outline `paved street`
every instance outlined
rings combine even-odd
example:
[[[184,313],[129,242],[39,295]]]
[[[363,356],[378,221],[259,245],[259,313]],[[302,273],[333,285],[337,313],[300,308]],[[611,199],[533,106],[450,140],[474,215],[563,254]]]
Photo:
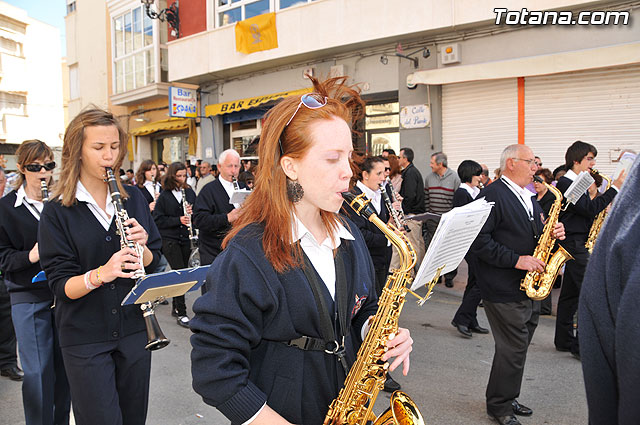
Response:
[[[462,339],[450,323],[461,298],[466,278],[462,272],[456,279],[453,289],[438,285],[432,298],[421,308],[409,297],[401,317],[401,325],[410,329],[414,342],[409,377],[403,377],[397,371],[393,375],[418,405],[428,424],[494,424],[485,413],[484,394],[493,354],[493,340],[491,335],[476,335],[470,340]],[[534,410],[533,417],[520,419],[523,424],[582,425],[587,423],[587,411],[580,363],[567,353],[556,352],[553,346],[554,317],[543,315],[530,348],[520,401]],[[163,331],[172,341],[168,347],[154,353],[148,424],[161,425],[224,424],[228,423],[215,409],[204,404],[191,388],[189,331],[177,326],[169,314],[169,306],[160,306],[158,314]],[[0,383],[0,423],[15,425],[24,424],[21,401],[20,384],[3,378]],[[388,394],[380,393],[374,411],[378,414],[388,406]],[[482,326],[488,326],[484,311],[479,308],[479,319]],[[188,304],[193,302],[195,295],[189,293]]]

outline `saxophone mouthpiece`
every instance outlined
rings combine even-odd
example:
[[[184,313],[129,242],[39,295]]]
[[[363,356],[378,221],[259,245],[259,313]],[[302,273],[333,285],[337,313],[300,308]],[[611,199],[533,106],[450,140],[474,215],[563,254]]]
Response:
[[[533,179],[534,181],[540,183],[544,183],[542,179],[539,176],[535,175],[534,174]]]
[[[372,215],[377,216],[374,209],[372,208],[369,200],[365,198],[363,194],[357,196],[350,192],[342,192],[341,195],[346,200],[349,205],[356,213],[369,220]]]

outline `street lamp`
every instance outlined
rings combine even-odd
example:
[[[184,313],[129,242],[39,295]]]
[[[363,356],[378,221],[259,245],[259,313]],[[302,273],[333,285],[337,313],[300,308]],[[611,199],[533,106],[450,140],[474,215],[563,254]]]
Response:
[[[171,35],[179,39],[179,15],[178,11],[179,7],[179,0],[177,0],[170,6],[157,12],[150,7],[155,3],[155,0],[140,0],[145,5],[146,11],[147,16],[152,19],[157,19],[163,22],[167,21],[172,29]]]

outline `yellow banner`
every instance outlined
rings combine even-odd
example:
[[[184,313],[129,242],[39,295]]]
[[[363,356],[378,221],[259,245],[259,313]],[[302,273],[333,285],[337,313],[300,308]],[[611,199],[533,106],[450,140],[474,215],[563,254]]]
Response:
[[[264,14],[237,22],[235,26],[236,50],[241,53],[248,54],[260,51],[269,50],[278,47],[275,12]]]
[[[215,104],[207,105],[205,108],[205,115],[210,116],[224,114],[252,108],[264,103],[274,100],[290,96],[306,94],[312,92],[311,88],[302,89],[289,91],[248,98]]]

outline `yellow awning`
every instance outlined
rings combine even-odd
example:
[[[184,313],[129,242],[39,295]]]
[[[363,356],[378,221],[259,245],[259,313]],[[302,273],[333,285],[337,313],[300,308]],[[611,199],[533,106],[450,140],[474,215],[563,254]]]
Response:
[[[306,88],[304,89],[294,90],[260,96],[253,97],[210,105],[205,106],[205,116],[211,116],[230,113],[252,108],[270,101],[290,96],[299,95],[311,92],[313,88]]]
[[[129,131],[130,135],[135,136],[143,136],[160,131],[171,130],[180,130],[189,128],[189,122],[193,119],[185,118],[172,118],[170,119],[157,121],[149,123],[137,128],[133,129]]]

